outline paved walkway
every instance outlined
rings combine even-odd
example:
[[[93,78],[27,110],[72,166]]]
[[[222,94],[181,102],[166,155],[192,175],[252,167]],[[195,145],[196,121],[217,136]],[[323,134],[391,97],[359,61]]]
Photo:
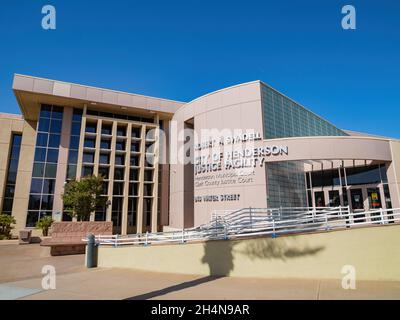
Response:
[[[83,268],[84,256],[56,257],[50,257],[46,249],[35,245],[22,247],[14,245],[1,245],[0,250],[0,299],[52,299],[56,300],[65,299],[164,299],[168,300],[177,299],[236,299],[240,300],[255,299],[305,299],[309,300],[322,299],[400,299],[400,282],[357,282],[357,290],[342,290],[340,280],[297,280],[293,279],[277,280],[233,278],[223,278],[154,273],[122,269],[87,269]],[[41,269],[45,264],[54,265],[57,271],[56,284],[56,290],[43,291],[41,284],[42,280]]]

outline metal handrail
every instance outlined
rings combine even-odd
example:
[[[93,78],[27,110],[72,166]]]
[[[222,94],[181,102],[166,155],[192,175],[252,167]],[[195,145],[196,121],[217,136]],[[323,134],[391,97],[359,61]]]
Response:
[[[102,235],[96,236],[96,242],[101,245],[111,245],[115,247],[127,245],[153,245],[167,243],[186,243],[211,240],[222,240],[260,236],[270,236],[275,237],[279,235],[297,233],[330,231],[370,225],[383,225],[400,222],[400,208],[392,209],[381,209],[355,213],[350,211],[350,207],[338,207],[334,208],[298,208],[298,214],[295,210],[290,212],[289,208],[279,208],[279,213],[283,213],[283,209],[291,213],[283,216],[281,214],[277,220],[272,213],[278,209],[274,209],[258,208],[255,213],[253,208],[245,208],[223,216],[215,216],[213,220],[209,223],[195,228],[185,229],[178,231],[161,232],[129,235],[125,236],[115,235]]]

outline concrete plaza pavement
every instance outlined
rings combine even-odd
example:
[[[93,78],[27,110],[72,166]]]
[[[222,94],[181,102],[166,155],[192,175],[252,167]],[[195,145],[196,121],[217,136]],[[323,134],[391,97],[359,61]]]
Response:
[[[51,257],[47,248],[43,248],[37,245],[21,246],[14,244],[0,245],[0,299],[49,300],[57,300],[130,299],[134,300],[153,299],[171,300],[178,299],[190,300],[195,299],[228,299],[246,300],[251,299],[304,299],[308,300],[329,299],[400,299],[400,282],[384,282],[358,281],[356,290],[346,290],[342,289],[340,280],[258,279],[252,278],[207,277],[195,275],[188,275],[155,273],[124,269],[112,269],[98,268],[89,270],[84,267],[84,256]],[[57,273],[55,290],[42,290],[42,265],[53,265]]]

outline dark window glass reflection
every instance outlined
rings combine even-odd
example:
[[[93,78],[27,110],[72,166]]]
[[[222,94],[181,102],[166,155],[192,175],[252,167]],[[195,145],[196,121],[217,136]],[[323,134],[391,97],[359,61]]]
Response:
[[[71,130],[71,135],[79,136],[80,135],[81,127],[81,123],[75,123],[75,121],[72,125]]]
[[[75,150],[79,149],[79,146],[80,138],[76,136],[72,136],[70,139],[70,149],[77,149]]]
[[[60,120],[52,120],[51,123],[50,129],[50,133],[56,133],[61,134],[62,128],[62,121]]]
[[[47,119],[41,118],[39,121],[38,131],[45,132],[49,132],[50,124],[50,119]]]
[[[56,134],[50,134],[49,138],[49,142],[48,147],[53,148],[59,148],[60,144],[61,136]]]
[[[37,135],[37,139],[36,146],[38,146],[47,147],[48,139],[48,134],[46,133],[38,133]]]
[[[379,183],[381,180],[380,175],[380,171],[379,166],[371,166],[367,167],[362,167],[346,168],[347,184],[350,185],[357,185],[364,184]]]
[[[32,176],[35,177],[43,177],[44,175],[44,163],[37,163],[35,162],[33,167],[33,171]]]
[[[43,179],[38,179],[34,178],[33,180],[32,178],[30,193],[35,194],[40,194],[42,193]]]
[[[49,149],[47,153],[47,162],[53,163],[57,163],[58,161],[58,156],[59,152],[58,149]]]
[[[55,184],[56,180],[52,179],[45,179],[43,185],[43,194],[54,194],[55,188]]]
[[[38,162],[45,162],[46,158],[46,153],[47,149],[45,148],[36,148],[34,160]]]

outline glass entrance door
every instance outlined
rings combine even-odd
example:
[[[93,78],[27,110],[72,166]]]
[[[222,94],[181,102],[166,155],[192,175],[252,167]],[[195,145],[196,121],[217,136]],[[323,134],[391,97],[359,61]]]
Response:
[[[362,189],[352,189],[350,190],[351,198],[351,202],[353,211],[357,211],[364,210],[364,201],[362,193]]]
[[[328,192],[329,200],[329,207],[337,207],[341,205],[340,197],[339,192],[339,190],[331,190]]]
[[[368,198],[369,210],[377,210],[381,208],[382,208],[382,204],[381,199],[380,192],[379,188],[375,187],[371,188],[367,188],[367,194]],[[374,221],[380,221],[380,212],[375,212],[371,213],[371,220]],[[374,216],[378,216],[378,218],[374,218]]]
[[[360,212],[364,211],[364,200],[363,196],[362,189],[358,188],[356,189],[350,189],[351,203],[352,208],[353,212]],[[365,218],[365,214],[356,214],[358,215],[354,215],[355,221],[353,221],[357,223],[364,222],[364,221],[365,220],[360,218]]]
[[[367,188],[368,199],[369,207],[372,210],[382,208],[382,204],[381,199],[380,192],[379,188]]]
[[[325,199],[324,192],[322,191],[317,191],[314,193],[315,201],[315,206],[318,207],[325,207]]]

